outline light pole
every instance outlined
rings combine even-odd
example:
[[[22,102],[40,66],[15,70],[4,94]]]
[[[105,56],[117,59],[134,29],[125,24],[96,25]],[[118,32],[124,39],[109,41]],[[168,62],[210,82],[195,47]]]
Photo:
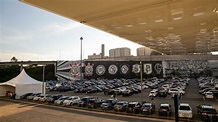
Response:
[[[43,79],[42,90],[42,94],[45,94],[45,88],[44,79],[45,69],[45,65],[43,65],[43,74],[42,81]]]
[[[80,57],[80,65],[81,63],[80,72],[80,80],[82,80],[82,42],[83,38],[81,36],[80,38],[81,42],[81,46]]]
[[[141,104],[143,101],[143,94],[142,89],[143,91],[142,86],[142,61],[140,61],[140,74],[141,86]]]

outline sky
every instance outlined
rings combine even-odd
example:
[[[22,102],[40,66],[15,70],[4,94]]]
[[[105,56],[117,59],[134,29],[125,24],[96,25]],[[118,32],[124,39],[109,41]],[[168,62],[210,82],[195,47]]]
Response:
[[[105,44],[105,55],[108,56],[109,54],[109,50],[114,48],[127,47],[131,48],[131,55],[136,56],[136,49],[143,46],[137,44],[121,38],[82,24],[69,19],[49,12],[29,5],[21,2],[17,0],[0,0],[0,62],[9,61],[12,57],[16,57],[20,61],[40,61],[44,60],[48,61],[61,60],[80,60],[80,55],[81,45],[80,37],[83,37],[83,59],[87,59],[88,55],[92,55],[94,53],[99,54],[101,51],[101,44]]]

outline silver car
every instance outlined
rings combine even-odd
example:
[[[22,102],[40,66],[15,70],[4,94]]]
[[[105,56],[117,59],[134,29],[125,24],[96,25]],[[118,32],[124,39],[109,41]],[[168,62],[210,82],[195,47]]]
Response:
[[[54,101],[54,105],[62,105],[64,100],[67,100],[65,99],[69,98],[69,96],[63,96],[58,99]]]
[[[63,105],[67,106],[71,106],[77,103],[80,99],[80,97],[78,96],[72,96],[63,101]]]

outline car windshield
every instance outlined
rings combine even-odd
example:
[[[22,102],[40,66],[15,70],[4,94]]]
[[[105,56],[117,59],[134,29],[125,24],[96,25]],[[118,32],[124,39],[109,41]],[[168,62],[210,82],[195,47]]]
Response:
[[[106,100],[105,103],[112,103],[113,100]]]
[[[72,100],[72,98],[68,98],[65,100]]]
[[[202,112],[209,113],[217,114],[217,111],[215,109],[211,108],[203,108]]]
[[[125,103],[121,102],[119,102],[115,105],[123,105]]]
[[[135,107],[135,104],[129,104],[128,107]]]
[[[160,106],[161,109],[169,109],[169,107],[167,106]]]
[[[207,95],[213,95],[213,93],[209,92],[207,93],[205,94]]]
[[[152,105],[148,104],[144,104],[143,107],[145,108],[146,107],[150,107]]]
[[[179,109],[182,110],[190,110],[192,109],[188,106],[180,106]]]

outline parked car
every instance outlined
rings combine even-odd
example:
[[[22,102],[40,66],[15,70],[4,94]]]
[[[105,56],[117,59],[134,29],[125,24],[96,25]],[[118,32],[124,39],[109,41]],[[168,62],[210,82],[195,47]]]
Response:
[[[141,113],[143,114],[147,114],[152,115],[155,111],[155,105],[151,103],[144,103],[141,108]]]
[[[168,90],[164,88],[159,88],[158,91],[158,96],[161,97],[166,97],[168,93]]]
[[[126,111],[128,113],[141,113],[141,104],[138,102],[129,102],[127,106]]]
[[[34,100],[32,99],[36,96],[38,96],[42,93],[34,93],[34,94],[27,96],[28,101],[29,100]]]
[[[64,100],[65,100],[70,97],[66,96],[63,96],[58,99],[54,101],[54,105],[62,105]]]
[[[168,94],[172,95],[176,94],[180,95],[184,95],[186,93],[182,90],[177,88],[170,88],[168,92]]]
[[[54,95],[51,95],[53,96],[47,97],[45,98],[47,103],[54,103],[54,101],[58,99],[64,95],[58,94]]]
[[[209,92],[204,92],[203,94],[205,99],[213,99],[214,97],[213,93],[208,91]]]
[[[205,92],[216,89],[212,87],[209,88],[206,88],[202,90],[199,90],[199,94],[203,94]]]
[[[178,111],[179,117],[183,118],[187,118],[191,119],[193,117],[192,110],[191,106],[189,104],[185,103],[181,103],[178,108]]]
[[[121,94],[123,95],[121,96],[131,96],[133,93],[133,91],[129,89],[124,89],[126,90],[123,90]]]
[[[21,94],[20,99],[27,99],[27,97],[35,93],[26,93],[22,95]]]
[[[158,91],[156,90],[152,90],[151,92],[150,90],[149,97],[156,97],[158,95]]]
[[[45,102],[47,97],[51,97],[53,95],[47,94],[45,95],[41,95],[39,99],[38,100],[38,101],[43,102]]]
[[[198,116],[202,119],[201,120],[208,122],[210,121],[211,122],[217,122],[218,120],[218,114],[215,108],[216,107],[214,107],[210,105],[200,104],[202,105],[198,105],[197,108],[197,112]]]
[[[87,103],[87,107],[93,109],[91,108],[95,108],[100,107],[103,101],[104,100],[102,100],[98,98],[92,98],[88,100]]]
[[[95,97],[88,96],[86,97],[84,97],[80,99],[77,103],[77,106],[82,107],[86,107],[88,103],[89,100],[94,98]]]
[[[159,116],[171,116],[172,115],[172,111],[171,106],[170,104],[160,104],[160,107],[158,111]]]
[[[78,96],[70,96],[70,97],[63,101],[63,105],[67,106],[71,106],[76,104],[80,99],[80,97]]]
[[[117,102],[117,100],[115,99],[108,99],[104,101],[103,101],[101,105],[101,108],[104,110],[112,109],[113,107]]]
[[[128,107],[128,102],[126,101],[121,101],[117,102],[114,106],[114,110],[119,112],[124,111],[126,111],[127,105]]]

